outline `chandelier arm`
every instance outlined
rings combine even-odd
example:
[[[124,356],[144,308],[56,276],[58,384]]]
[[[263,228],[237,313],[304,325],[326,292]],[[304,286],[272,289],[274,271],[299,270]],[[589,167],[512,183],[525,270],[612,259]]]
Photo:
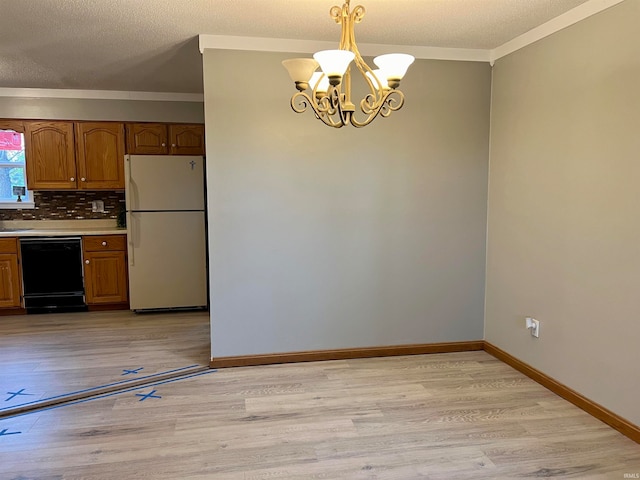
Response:
[[[398,90],[389,90],[384,96],[380,104],[368,115],[364,121],[358,121],[354,114],[351,118],[350,123],[354,126],[360,128],[369,124],[379,115],[386,118],[394,111],[400,110],[404,103],[404,94]]]
[[[378,96],[371,93],[369,93],[361,100],[360,105],[360,111],[367,115],[373,112],[378,109],[378,107],[382,104],[383,100],[382,95]]]
[[[364,7],[360,5],[356,6],[351,12],[348,11],[349,1],[347,1],[343,7],[342,14],[342,36],[340,48],[350,50],[355,54],[354,63],[364,80],[369,89],[371,97],[368,94],[365,98],[375,98],[375,101],[365,100],[361,101],[361,108],[364,113],[370,113],[377,107],[378,102],[382,102],[383,94],[383,87],[380,80],[374,75],[372,70],[362,57],[356,44],[354,24],[362,22],[366,12]],[[351,67],[349,67],[346,77],[348,84],[347,101],[351,101],[350,82]],[[365,102],[370,105],[367,112],[362,106]],[[375,80],[376,84],[375,86],[371,79]]]
[[[310,107],[317,118],[327,125],[335,128],[339,128],[343,126],[345,122],[336,122],[333,117],[340,113],[331,102],[328,96],[321,97],[316,103],[306,92],[298,92],[291,97],[291,107],[295,113],[303,113]]]
[[[340,119],[340,124],[344,125],[348,124],[349,115],[348,111],[344,109],[344,95],[339,88],[332,88],[329,96],[331,104],[334,109],[337,113]]]
[[[336,23],[341,24],[342,13],[344,6],[342,7],[338,6],[335,6],[331,7],[330,12],[329,12],[331,17],[335,22]],[[348,5],[348,0],[347,3]]]
[[[337,112],[337,109],[333,103],[332,98],[328,95],[320,97],[316,97],[316,102],[314,102],[317,110],[330,116],[335,116]]]
[[[344,49],[352,50],[357,56],[361,56],[357,50],[357,45],[355,39],[355,24],[360,23],[364,17],[366,12],[365,8],[361,5],[356,6],[350,13],[348,9],[349,5],[348,1],[344,6],[345,9],[343,15],[344,20],[343,27],[343,37],[345,40]],[[344,48],[342,42],[340,48]]]
[[[333,118],[333,117],[324,114],[318,117],[325,125],[335,128],[341,128],[345,124],[341,122],[336,122]]]
[[[306,111],[310,105],[314,111],[316,110],[313,104],[312,100],[309,95],[304,92],[296,92],[291,98],[291,107],[294,112],[298,113],[302,113]]]
[[[401,109],[404,104],[404,95],[401,91],[397,90],[390,90],[385,96],[380,110],[380,114],[384,117],[390,116],[392,112]]]

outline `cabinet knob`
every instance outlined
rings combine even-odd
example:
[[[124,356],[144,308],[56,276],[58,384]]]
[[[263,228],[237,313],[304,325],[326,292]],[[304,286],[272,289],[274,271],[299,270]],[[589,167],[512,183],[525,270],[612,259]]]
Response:
[[[106,247],[107,246],[107,242],[105,241],[104,240],[101,244],[101,245]]]
[[[88,264],[86,265],[90,264],[90,262],[87,258],[87,260],[85,260],[85,264]]]
[[[175,148],[176,146],[175,142],[173,145],[172,143],[172,147]]]
[[[81,179],[82,182],[85,182],[86,180],[85,176],[84,178],[83,176]]]
[[[75,179],[76,178],[72,177],[71,176],[70,181],[75,181]]]
[[[163,147],[167,146],[165,145],[167,144],[163,142],[161,145]]]

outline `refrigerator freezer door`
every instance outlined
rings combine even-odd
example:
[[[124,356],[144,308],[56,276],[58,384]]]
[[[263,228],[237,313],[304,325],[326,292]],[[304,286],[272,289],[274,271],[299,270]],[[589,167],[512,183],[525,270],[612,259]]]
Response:
[[[128,218],[130,308],[134,310],[194,307],[203,307],[207,305],[206,241],[204,212],[130,212]]]
[[[200,156],[142,155],[126,155],[125,160],[126,200],[126,207],[128,211],[149,211],[204,210],[204,159]]]

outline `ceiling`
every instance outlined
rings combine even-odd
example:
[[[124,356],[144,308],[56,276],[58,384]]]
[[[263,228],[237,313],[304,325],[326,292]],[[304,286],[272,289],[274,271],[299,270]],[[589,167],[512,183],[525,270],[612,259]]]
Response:
[[[203,91],[201,55],[198,48],[198,35],[202,34],[338,41],[340,28],[330,18],[328,12],[333,5],[341,4],[342,0],[156,0],[0,0],[0,87],[198,93]],[[476,49],[493,49],[587,1],[582,0],[354,0],[352,6],[362,4],[368,13],[356,29],[358,43],[366,43]]]

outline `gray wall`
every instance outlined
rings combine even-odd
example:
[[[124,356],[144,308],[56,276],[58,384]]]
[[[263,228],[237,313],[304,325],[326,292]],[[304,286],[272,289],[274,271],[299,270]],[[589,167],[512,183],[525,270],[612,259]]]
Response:
[[[190,123],[204,123],[204,118],[203,102],[113,100],[80,99],[44,98],[0,97],[0,118],[73,120],[163,122]]]
[[[640,1],[629,0],[499,60],[494,67],[491,136],[486,312],[486,340],[635,423],[640,425],[638,366],[640,362],[640,294],[640,133]],[[524,328],[524,317],[531,314],[541,321],[541,337],[534,340]]]
[[[323,126],[310,112],[298,115],[290,110],[289,100],[295,89],[280,61],[296,54],[208,50],[204,53],[205,107],[208,153],[212,350],[213,357],[339,348],[475,340],[483,338],[487,169],[489,128],[490,72],[489,64],[417,60],[402,85],[408,101],[402,110],[363,129],[345,128],[338,130]]]

